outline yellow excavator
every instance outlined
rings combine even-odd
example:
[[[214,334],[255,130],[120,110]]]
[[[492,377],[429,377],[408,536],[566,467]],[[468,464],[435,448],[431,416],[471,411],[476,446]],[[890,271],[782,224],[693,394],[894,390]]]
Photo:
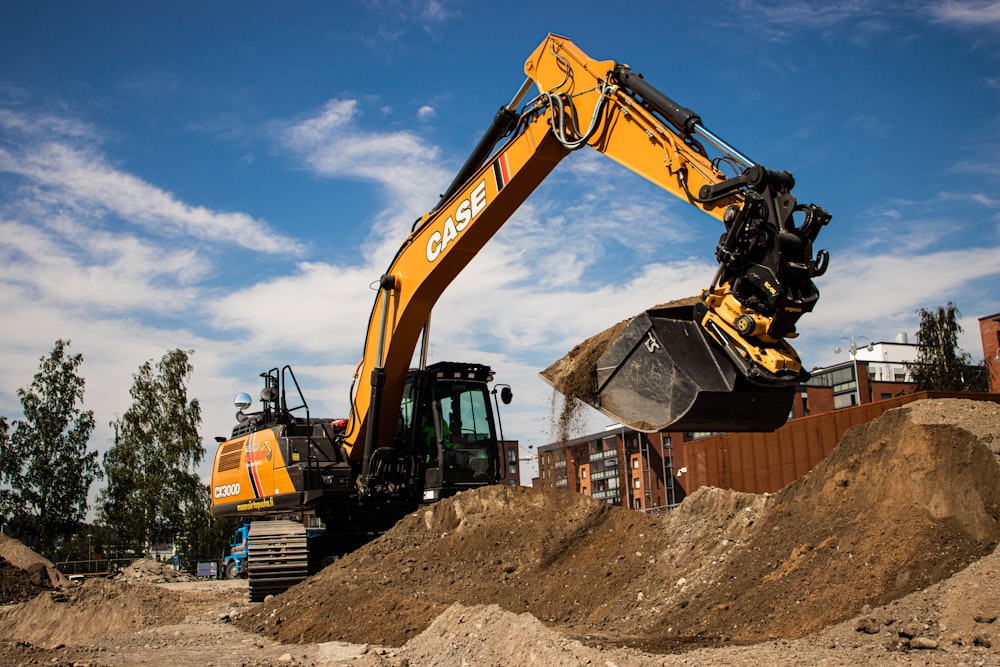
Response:
[[[676,103],[622,63],[592,60],[568,39],[551,33],[524,63],[526,79],[511,101],[498,110],[490,127],[433,210],[417,220],[380,280],[351,394],[349,416],[336,420],[312,417],[290,366],[262,372],[261,410],[252,413],[249,394],[237,396],[238,424],[229,438],[220,438],[212,472],[212,514],[257,519],[250,525],[248,568],[252,600],[283,590],[308,576],[309,568],[378,534],[415,507],[467,489],[499,482],[504,466],[498,454],[497,394],[509,403],[509,387],[490,387],[494,371],[481,364],[450,362],[426,364],[431,311],[445,289],[564,157],[579,149],[594,149],[722,222],[725,227],[715,251],[720,266],[712,284],[690,305],[650,310],[631,320],[599,358],[585,400],[617,421],[640,430],[772,430],[786,421],[796,385],[808,376],[786,339],[794,337],[797,319],[813,309],[819,295],[812,279],[827,270],[828,253],[813,250],[813,241],[831,216],[816,204],[800,205],[792,194],[793,176],[758,165],[705,128],[699,115]],[[410,368],[420,342],[417,368]]]

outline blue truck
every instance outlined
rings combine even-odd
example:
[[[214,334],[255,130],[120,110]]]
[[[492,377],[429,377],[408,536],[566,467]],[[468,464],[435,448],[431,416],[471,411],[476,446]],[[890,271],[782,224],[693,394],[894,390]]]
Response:
[[[235,533],[229,548],[229,553],[224,557],[221,572],[223,579],[247,578],[248,542],[249,524],[244,524],[237,529]]]

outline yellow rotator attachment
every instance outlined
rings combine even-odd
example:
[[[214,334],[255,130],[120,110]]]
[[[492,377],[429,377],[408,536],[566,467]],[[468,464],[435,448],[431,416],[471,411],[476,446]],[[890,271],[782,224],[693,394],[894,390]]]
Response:
[[[729,282],[720,287],[702,292],[702,298],[708,309],[701,321],[703,327],[729,354],[751,381],[784,383],[797,380],[801,374],[802,368],[798,354],[782,339],[775,339],[767,334],[772,320],[743,306],[731,292]],[[796,337],[797,333],[790,333],[788,337]]]

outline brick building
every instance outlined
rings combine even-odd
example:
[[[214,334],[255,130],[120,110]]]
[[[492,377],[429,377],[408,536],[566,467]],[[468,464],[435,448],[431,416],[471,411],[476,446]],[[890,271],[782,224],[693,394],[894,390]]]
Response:
[[[512,486],[518,486],[521,484],[519,451],[518,453],[519,442],[516,440],[502,440],[498,442],[500,458],[501,472],[501,484]]]
[[[988,373],[989,383],[989,392],[1000,393],[1000,313],[992,315],[986,316],[979,319],[979,324],[984,360]]]
[[[917,346],[906,342],[905,334],[900,334],[895,342],[880,342],[849,350],[850,360],[841,363],[811,371],[811,377],[804,386],[800,388],[798,397],[793,403],[791,418],[798,418],[852,406],[884,400],[914,391],[913,378],[906,364],[917,359]]]
[[[564,444],[556,443],[538,447],[539,477],[533,479],[533,486],[563,489],[589,496],[610,504],[626,506],[645,511],[660,511],[675,506],[682,498],[674,481],[674,471],[672,435],[667,433],[646,434],[618,426],[601,433],[580,437]]]

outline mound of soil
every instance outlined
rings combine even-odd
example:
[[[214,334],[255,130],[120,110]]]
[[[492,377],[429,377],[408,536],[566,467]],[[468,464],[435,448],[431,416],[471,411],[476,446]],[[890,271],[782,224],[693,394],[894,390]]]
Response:
[[[143,581],[147,583],[171,583],[193,581],[197,579],[194,575],[184,571],[174,569],[170,564],[145,558],[134,562],[126,568],[114,574],[111,578],[116,580]]]
[[[28,573],[31,583],[44,589],[49,588],[61,589],[73,585],[55,566],[50,560],[32,550],[16,539],[0,532],[0,557],[11,565]]]
[[[470,607],[456,603],[439,616],[425,631],[407,643],[402,651],[381,663],[385,665],[476,665],[482,667],[493,665],[501,666],[542,664],[548,667],[577,667],[590,664],[625,665],[632,667],[656,667],[664,664],[660,656],[648,656],[627,648],[609,648],[601,651],[598,660],[593,647],[549,629],[529,613],[513,614],[496,605]]]
[[[393,530],[292,589],[241,617],[242,627],[289,642],[337,640],[399,646],[426,630],[451,605],[494,605],[518,615],[527,612],[547,626],[567,634],[663,652],[694,647],[800,637],[936,583],[992,552],[1000,538],[1000,411],[995,404],[967,401],[929,401],[910,404],[849,432],[828,459],[809,474],[776,494],[760,496],[707,488],[690,495],[678,509],[664,517],[651,517],[566,492],[497,486],[464,493],[406,517]]]
[[[0,556],[0,605],[17,603],[32,599],[47,588],[38,583],[38,577],[33,577],[30,573],[11,564],[4,558]]]
[[[753,529],[710,560],[701,560],[684,584],[656,597],[663,608],[644,629],[649,637],[691,636],[742,641],[797,637],[849,618],[865,606],[882,605],[948,577],[994,550],[1000,537],[1000,469],[994,449],[1000,444],[1000,411],[995,404],[950,400],[920,402],[892,411],[867,424],[851,429],[831,455],[812,471],[765,501],[760,512],[741,510]],[[676,522],[683,514],[674,513],[667,522]],[[695,564],[683,559],[685,569]]]
[[[192,609],[192,592],[185,595],[141,582],[119,582],[106,579],[88,579],[83,584],[60,591],[50,591],[22,604],[0,609],[0,640],[27,642],[39,646],[46,647],[93,638],[134,632],[143,628],[180,622]]]

